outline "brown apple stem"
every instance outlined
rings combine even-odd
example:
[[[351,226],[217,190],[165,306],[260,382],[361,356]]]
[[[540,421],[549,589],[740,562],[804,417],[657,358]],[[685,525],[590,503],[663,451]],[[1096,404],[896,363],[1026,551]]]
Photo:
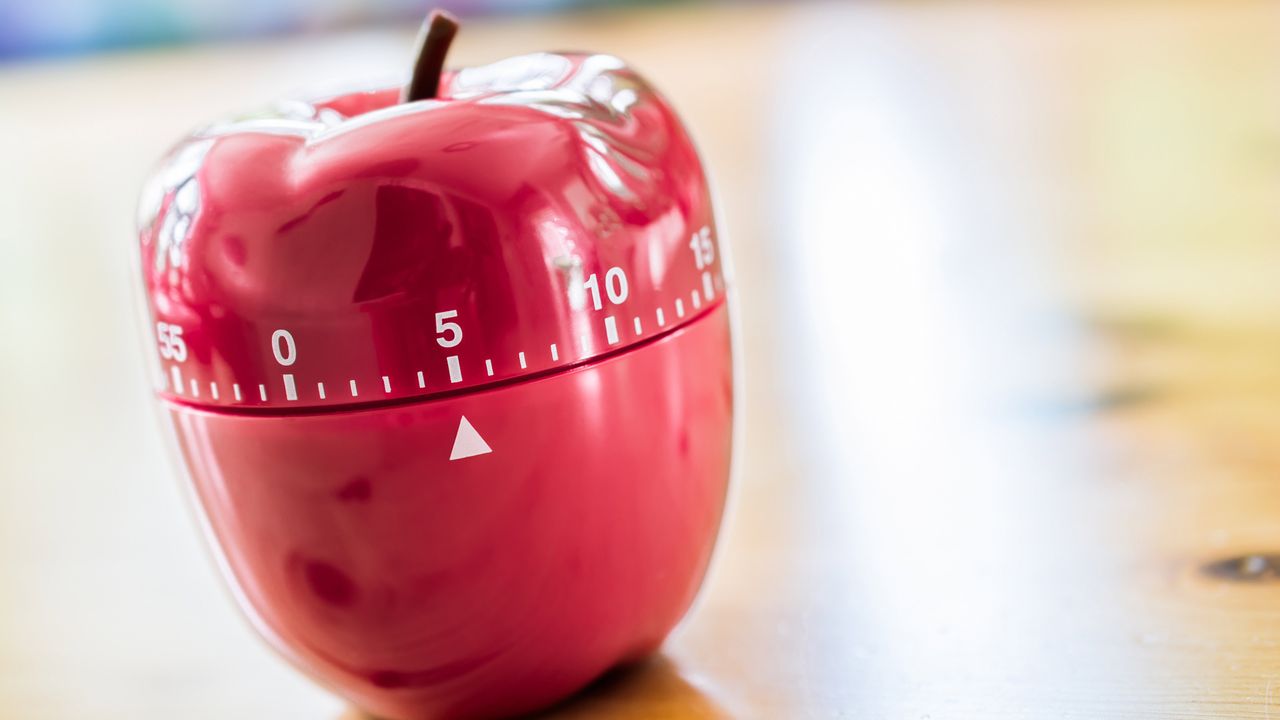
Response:
[[[416,60],[413,72],[409,82],[402,91],[400,101],[404,103],[436,97],[438,91],[446,55],[459,27],[459,22],[449,13],[438,9],[432,11],[423,24],[418,37]]]

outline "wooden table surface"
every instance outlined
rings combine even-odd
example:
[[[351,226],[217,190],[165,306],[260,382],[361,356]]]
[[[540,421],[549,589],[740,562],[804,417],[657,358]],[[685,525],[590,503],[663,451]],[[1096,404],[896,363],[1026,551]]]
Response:
[[[717,5],[469,23],[453,58],[464,65],[540,48],[583,47],[628,57],[670,95],[694,129],[717,183],[736,261],[746,373],[741,465],[717,559],[699,602],[657,659],[604,680],[548,717],[697,718],[1280,717],[1280,37],[1280,6],[1219,1],[1174,3]],[[284,666],[242,623],[206,558],[160,442],[145,388],[128,275],[134,194],[151,161],[188,126],[327,82],[398,77],[406,65],[411,27],[0,67],[0,719],[356,718],[356,714]]]

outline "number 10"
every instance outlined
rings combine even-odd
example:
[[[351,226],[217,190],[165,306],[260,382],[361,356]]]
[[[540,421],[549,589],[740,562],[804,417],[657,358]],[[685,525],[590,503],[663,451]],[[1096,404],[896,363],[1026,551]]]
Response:
[[[629,293],[626,275],[620,267],[612,267],[605,273],[605,286],[606,294],[610,302],[615,305],[623,303],[627,298]],[[591,292],[594,309],[601,310],[603,306],[597,276],[594,272],[583,284],[584,288]]]

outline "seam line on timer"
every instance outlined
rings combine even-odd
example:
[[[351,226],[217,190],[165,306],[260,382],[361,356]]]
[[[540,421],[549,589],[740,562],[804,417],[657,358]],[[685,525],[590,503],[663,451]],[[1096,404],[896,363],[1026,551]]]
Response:
[[[189,378],[189,385],[182,376],[182,370],[177,364],[169,366],[169,377],[160,371],[160,384],[165,386],[167,380],[171,380],[173,392],[178,395],[188,394],[193,398],[201,398],[200,382],[195,378]],[[721,280],[708,272],[703,272],[700,278],[702,287],[693,289],[690,294],[690,300],[695,310],[701,310],[705,300],[709,305],[716,296]],[[605,316],[603,320],[607,344],[611,346],[620,343],[616,316]],[[459,383],[463,381],[459,355],[451,355],[446,357],[450,383]],[[298,400],[295,376],[289,372],[281,375],[286,398],[289,402]],[[677,317],[684,318],[686,314],[683,299],[676,297],[673,304]],[[584,356],[590,353],[590,342],[587,334],[581,334],[578,339]],[[220,400],[220,391],[216,381],[209,381],[209,396],[215,401]],[[663,329],[666,325],[666,318],[662,306],[654,309],[658,326]],[[637,337],[643,335],[643,324],[640,316],[633,316],[633,329]],[[549,343],[550,359],[555,363],[560,361],[558,343]],[[328,399],[324,382],[316,382],[317,394],[321,400]],[[525,351],[519,351],[518,356],[519,367],[523,370],[529,369]],[[230,383],[236,402],[243,402],[239,383]],[[426,389],[425,372],[419,369],[416,373],[419,389]],[[390,376],[383,375],[381,379],[385,393],[392,394]],[[495,377],[492,359],[484,360],[487,377]],[[262,402],[268,402],[266,384],[258,384],[259,396]],[[349,379],[351,397],[358,397],[357,380]]]
[[[176,395],[199,398],[202,392],[195,379],[182,378],[180,366],[169,365],[169,372],[177,381],[173,389]],[[498,377],[491,371],[490,377],[496,377],[496,383],[487,383],[476,388],[460,388],[439,393],[442,398],[476,390],[501,387],[512,382],[522,382],[530,378],[517,376]],[[595,356],[586,357],[592,344],[588,334],[579,335],[579,341],[583,347],[584,361],[591,363],[600,362],[632,348],[612,348]],[[298,400],[296,392],[296,374],[282,372],[281,377],[286,397],[292,401]],[[452,383],[463,382],[459,355],[451,355],[446,358]],[[616,316],[602,318],[611,346],[617,343]],[[635,349],[660,340],[679,327],[678,325],[669,332],[656,331],[647,338],[636,340]],[[374,400],[369,407],[415,402],[418,398],[406,397],[382,401]],[[566,367],[557,364],[534,372],[533,378],[558,374]],[[257,416],[261,408],[252,404],[231,409]],[[209,381],[208,393],[215,401],[221,394],[216,381]],[[319,400],[328,400],[325,382],[316,382],[316,389]],[[239,383],[230,383],[236,402],[244,402]],[[549,343],[548,347],[552,361],[559,361],[558,343]],[[359,397],[357,380],[353,378],[348,381],[352,398]],[[263,402],[269,402],[266,384],[258,384],[259,395]],[[391,395],[390,376],[381,375],[385,392]],[[523,369],[527,369],[527,353],[520,351],[517,356]],[[665,316],[662,308],[654,308],[655,314],[660,323],[665,326]],[[419,388],[425,388],[425,371],[418,370]],[[633,316],[633,326],[643,332],[643,325],[639,316]],[[684,310],[682,300],[678,298],[674,302],[677,312]],[[719,306],[713,303],[701,303],[709,311]],[[492,371],[492,359],[485,359],[486,370]],[[164,378],[167,374],[161,369],[158,374]],[[613,333],[609,332],[609,325],[613,325]],[[696,313],[691,316],[697,318],[701,313]],[[281,414],[293,414],[286,410]],[[567,367],[577,367],[576,363]]]

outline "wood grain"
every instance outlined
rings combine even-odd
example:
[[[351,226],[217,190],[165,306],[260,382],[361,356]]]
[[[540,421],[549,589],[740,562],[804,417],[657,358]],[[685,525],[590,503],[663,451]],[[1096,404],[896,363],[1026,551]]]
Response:
[[[1185,2],[1166,4],[841,3],[682,7],[468,23],[451,52],[461,65],[549,47],[604,49],[636,63],[682,109],[712,169],[734,251],[746,381],[740,473],[716,564],[697,606],[656,659],[614,672],[544,717],[690,718],[915,717],[1280,717],[1280,260],[1280,8],[1263,2]],[[412,43],[410,28],[0,67],[0,713],[0,718],[358,718],[277,660],[240,621],[201,549],[148,406],[127,271],[134,193],[151,162],[188,126],[329,80],[400,79]]]

